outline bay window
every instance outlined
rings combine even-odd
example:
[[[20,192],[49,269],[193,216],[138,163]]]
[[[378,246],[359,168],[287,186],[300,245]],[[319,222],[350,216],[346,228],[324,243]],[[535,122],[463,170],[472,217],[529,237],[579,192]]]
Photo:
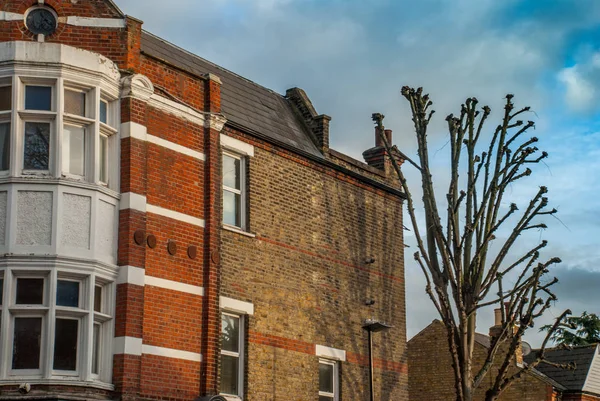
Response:
[[[2,379],[48,379],[70,377],[76,380],[88,381],[92,380],[109,381],[111,368],[110,357],[111,352],[109,339],[112,329],[112,312],[114,300],[109,295],[113,290],[113,284],[92,275],[59,269],[47,270],[27,270],[6,268],[0,281],[2,298],[1,340],[4,365],[0,371],[4,372]]]
[[[49,176],[93,183],[110,188],[117,189],[117,174],[116,163],[118,142],[116,136],[118,119],[116,115],[117,108],[115,95],[105,91],[100,86],[70,81],[59,76],[54,78],[22,76],[0,78],[0,171],[11,176]]]

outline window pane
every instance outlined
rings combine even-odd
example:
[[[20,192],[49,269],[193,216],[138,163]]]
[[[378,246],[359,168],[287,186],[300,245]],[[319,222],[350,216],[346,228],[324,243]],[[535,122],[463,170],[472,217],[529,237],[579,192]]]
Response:
[[[10,154],[10,131],[11,123],[0,123],[0,170],[9,170]]]
[[[12,369],[39,369],[42,323],[42,317],[35,318],[15,318],[13,350]]]
[[[65,112],[74,115],[85,116],[85,93],[78,92],[69,90],[65,90],[64,106]]]
[[[325,364],[321,363],[319,366],[319,390],[324,392],[333,393],[333,382],[334,366],[329,364]]]
[[[230,192],[225,190],[223,193],[223,223],[234,226],[241,227],[241,195]]]
[[[65,156],[63,159],[66,165],[65,171],[71,174],[83,176],[85,173],[85,128],[65,125],[64,130],[64,148]]]
[[[241,160],[231,157],[227,155],[223,155],[223,185],[235,189],[241,189],[240,184],[240,172]]]
[[[221,358],[221,392],[227,394],[238,395],[238,383],[239,361],[237,357],[222,355]]]
[[[52,88],[47,86],[26,86],[25,101],[25,110],[36,110],[51,111]]]
[[[3,86],[5,87],[0,87],[0,111],[6,111],[11,110],[12,106],[12,90],[11,92],[12,87],[10,86]]]
[[[223,314],[222,315],[222,321],[221,325],[222,337],[222,349],[228,351],[235,352],[239,352],[239,324],[240,318]]]
[[[99,361],[100,339],[100,324],[94,324],[93,337],[93,343],[92,366],[92,374],[99,374]]]
[[[77,354],[78,331],[79,321],[77,320],[65,319],[56,319],[55,343],[54,352],[54,369],[59,370],[76,370]]]
[[[100,122],[107,124],[108,124],[108,103],[104,101],[101,100],[100,103],[100,117],[99,115]]]
[[[17,281],[16,304],[35,305],[39,305],[43,304],[43,295],[44,279],[40,278],[18,278]]]
[[[104,183],[108,183],[108,137],[100,134],[100,152],[99,156],[100,160],[100,178],[99,176],[100,181]]]
[[[94,311],[97,312],[102,312],[102,287],[100,286],[95,286],[94,293]]]
[[[3,288],[4,282],[3,278],[0,278],[0,305],[4,304],[3,303]]]
[[[57,285],[56,305],[60,306],[75,307],[79,307],[79,282],[72,281],[58,280]]]
[[[39,123],[27,122],[25,126],[24,163],[24,169],[29,170],[49,170],[50,137],[50,123]]]

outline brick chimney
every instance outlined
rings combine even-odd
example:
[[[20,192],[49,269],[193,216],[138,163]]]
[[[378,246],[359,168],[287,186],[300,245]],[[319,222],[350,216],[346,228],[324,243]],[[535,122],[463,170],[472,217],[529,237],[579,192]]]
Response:
[[[362,153],[367,164],[383,171],[388,175],[393,174],[394,173],[393,166],[384,145],[383,139],[381,137],[378,127],[375,127],[375,147],[369,149]],[[391,146],[392,142],[392,130],[387,129],[383,131],[387,141]],[[394,156],[400,166],[404,160],[401,153],[397,152]]]
[[[496,308],[494,311],[494,324],[489,330],[489,335],[493,344],[494,338],[498,338],[502,331],[502,312],[500,308]],[[519,343],[515,355],[516,362],[518,366],[522,366],[523,362],[523,352],[522,348],[521,343]],[[507,343],[500,346],[502,347],[500,348],[509,347],[509,341],[512,339],[509,337],[504,340]],[[508,315],[508,309],[509,305],[508,301],[505,305],[505,314]],[[516,334],[518,327],[516,324],[513,328],[513,334]]]
[[[323,154],[330,152],[329,151],[329,125],[331,120],[330,116],[324,114],[318,115],[310,100],[304,90],[296,87],[287,90],[285,97],[289,100],[308,126],[313,134],[317,145]]]

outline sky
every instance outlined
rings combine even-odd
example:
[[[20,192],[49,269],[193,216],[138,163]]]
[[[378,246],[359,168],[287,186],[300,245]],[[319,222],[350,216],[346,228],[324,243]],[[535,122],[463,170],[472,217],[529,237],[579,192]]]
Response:
[[[459,114],[461,104],[467,97],[476,96],[480,103],[500,112],[505,94],[512,93],[517,106],[531,106],[534,111],[525,118],[535,120],[539,147],[550,154],[546,162],[535,167],[534,175],[509,189],[506,200],[524,206],[541,184],[549,187],[550,206],[559,209],[558,219],[547,219],[548,229],[521,237],[515,251],[533,247],[541,238],[550,241],[545,256],[558,256],[564,261],[550,272],[561,281],[555,288],[559,299],[543,320],[547,322],[567,308],[578,314],[585,310],[591,313],[600,313],[600,150],[600,0],[586,0],[272,0],[172,0],[166,8],[163,0],[115,0],[125,13],[143,20],[145,29],[200,56],[280,93],[294,86],[304,88],[318,112],[332,116],[330,139],[331,147],[361,160],[363,151],[375,145],[371,113],[380,112],[386,115],[385,126],[394,131],[394,142],[407,156],[416,157],[416,144],[407,103],[398,93],[402,86],[424,87],[433,99],[436,115],[430,129],[430,148],[434,154],[433,169],[439,183],[446,182],[448,148],[443,118],[450,113]],[[407,258],[406,263],[407,311],[407,330],[409,339],[436,318],[436,312],[424,293],[424,282],[421,271]],[[484,311],[478,314],[478,331],[486,333],[493,320],[492,311]],[[404,168],[412,188],[420,185],[415,171],[408,164]],[[534,347],[542,341],[536,326],[525,337]],[[499,115],[492,112],[490,130],[499,123]],[[406,241],[414,250],[414,238],[407,231]]]

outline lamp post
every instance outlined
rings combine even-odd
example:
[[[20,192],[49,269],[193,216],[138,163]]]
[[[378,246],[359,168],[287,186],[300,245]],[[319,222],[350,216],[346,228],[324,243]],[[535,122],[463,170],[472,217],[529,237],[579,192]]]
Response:
[[[366,319],[362,327],[362,328],[368,332],[369,350],[369,364],[370,396],[370,401],[374,401],[373,367],[373,346],[372,333],[384,331],[393,327],[387,324],[373,319]]]

